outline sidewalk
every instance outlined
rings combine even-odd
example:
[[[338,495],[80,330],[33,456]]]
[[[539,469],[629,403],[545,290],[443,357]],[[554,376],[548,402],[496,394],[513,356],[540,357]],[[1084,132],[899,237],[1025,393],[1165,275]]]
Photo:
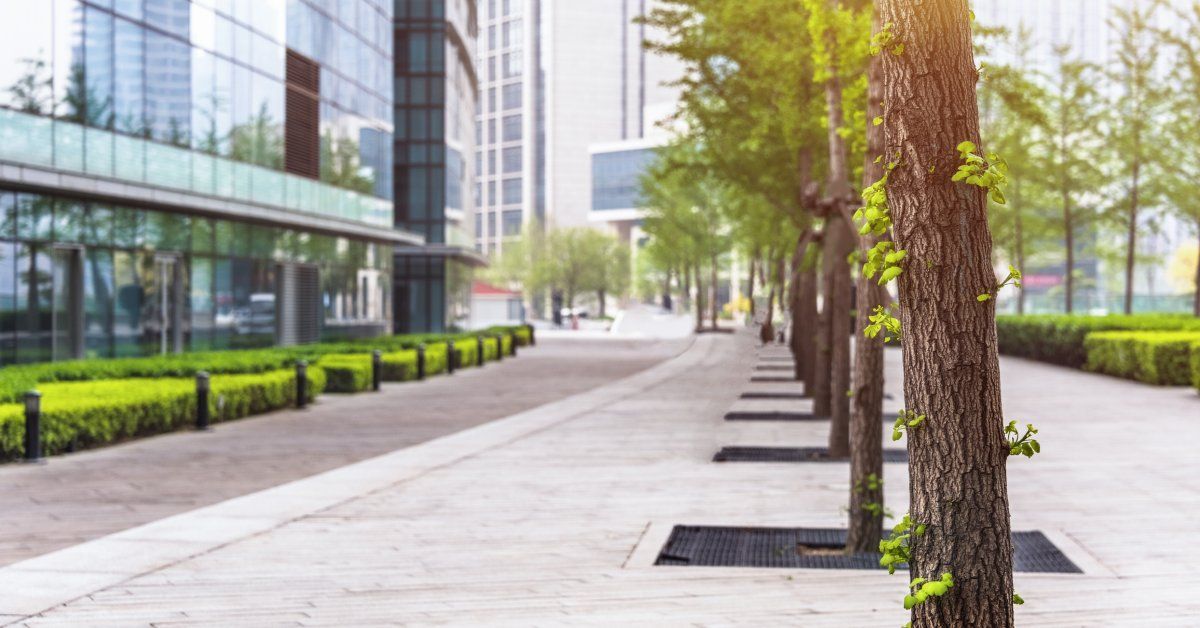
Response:
[[[623,378],[678,353],[687,345],[682,342],[627,342],[547,339],[520,351],[520,356],[416,383],[384,384],[382,393],[365,393],[353,396],[325,395],[305,411],[285,411],[217,425],[212,433],[180,432],[50,459],[46,466],[3,465],[0,471],[0,565],[8,564],[166,517],[295,480],[507,416]]]
[[[747,382],[756,357],[749,334],[700,336],[686,353],[646,371],[525,412],[339,469],[0,569],[0,615],[27,626],[514,625],[710,625],[897,626],[907,619],[899,604],[908,578],[883,572],[651,566],[673,524],[842,526],[848,472],[846,464],[713,464],[710,456],[721,445],[822,445],[827,422],[770,423],[722,421],[725,411],[751,403],[795,410],[808,410],[808,401],[737,401],[740,392],[780,386]],[[1009,465],[1014,528],[1043,530],[1085,574],[1017,574],[1015,587],[1027,601],[1016,617],[1021,626],[1189,626],[1200,622],[1199,548],[1187,541],[1200,513],[1199,459],[1193,448],[1200,439],[1199,398],[1184,388],[1156,388],[1018,360],[1003,360],[1006,405],[1013,418],[1033,420],[1042,430],[1043,455]],[[907,492],[902,466],[886,465],[888,508],[904,513]],[[899,400],[899,351],[888,350],[888,390]]]

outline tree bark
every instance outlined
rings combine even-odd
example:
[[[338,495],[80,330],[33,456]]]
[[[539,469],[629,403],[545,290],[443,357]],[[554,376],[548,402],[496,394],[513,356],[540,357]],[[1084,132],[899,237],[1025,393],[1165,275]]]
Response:
[[[831,236],[828,223],[822,234],[820,289],[823,303],[818,316],[817,327],[814,331],[815,341],[815,362],[813,368],[813,378],[811,394],[813,399],[813,414],[819,417],[830,417],[832,413],[831,404],[831,396],[832,324],[832,307],[835,269],[832,264],[835,255],[831,250]]]
[[[1130,204],[1128,219],[1128,226],[1125,277],[1124,314],[1133,314],[1133,296],[1135,265],[1137,224],[1139,209],[1139,189],[1140,163],[1135,158],[1132,168],[1132,182]],[[1135,149],[1135,156],[1139,151]]]
[[[1197,256],[1194,281],[1195,291],[1193,301],[1193,312],[1194,316],[1200,317],[1200,222],[1198,222],[1197,227],[1198,242],[1197,251]]]
[[[830,33],[828,49],[831,56],[829,71],[830,77],[825,84],[827,112],[827,136],[829,155],[829,168],[826,192],[831,201],[826,222],[826,276],[829,282],[825,307],[830,312],[827,327],[829,351],[829,413],[831,420],[828,449],[830,458],[845,458],[849,456],[850,388],[850,314],[853,288],[847,256],[853,251],[852,226],[844,219],[844,209],[851,192],[846,143],[840,132],[844,122],[842,87],[837,65],[837,37]],[[829,0],[832,9],[837,7],[837,0]]]
[[[756,308],[754,300],[755,288],[755,279],[757,259],[757,250],[750,256],[749,263],[748,292],[749,312],[750,320],[755,321]]]
[[[985,190],[949,179],[960,163],[955,147],[962,140],[979,141],[976,83],[978,76],[973,56],[968,8],[965,0],[880,0],[881,22],[894,24],[895,42],[904,46],[900,54],[883,53],[886,153],[900,162],[889,178],[888,194],[897,246],[909,253],[899,281],[903,338],[905,408],[928,417],[908,434],[911,509],[913,520],[928,526],[923,536],[913,536],[910,567],[913,576],[937,579],[945,572],[953,573],[954,585],[945,596],[932,598],[912,610],[912,624],[922,628],[959,626],[1012,627],[1012,548],[1006,472],[1008,449],[1004,438],[993,301],[977,302],[976,295],[988,292],[997,284],[991,263],[992,242],[987,220]]]
[[[1020,203],[1013,203],[1013,209],[1014,215],[1015,265],[1019,272],[1025,273],[1025,255],[1023,233],[1022,211]],[[1018,314],[1025,314],[1025,292],[1022,290],[1017,290],[1017,310]],[[1012,183],[1014,192],[1016,192],[1020,184],[1017,180]],[[1014,198],[1019,198],[1019,193],[1013,193]]]
[[[1061,134],[1059,143],[1060,163],[1059,183],[1063,216],[1064,231],[1066,252],[1066,264],[1064,281],[1065,291],[1065,313],[1070,314],[1074,312],[1074,267],[1075,263],[1074,224],[1071,202],[1070,187],[1068,181],[1068,155],[1065,134]],[[1060,126],[1065,127],[1069,122],[1066,118],[1066,106],[1061,107],[1063,119],[1060,120]]]
[[[605,290],[601,289],[597,291],[597,296],[599,304],[599,317],[604,318],[606,315],[606,297]]]
[[[704,288],[701,276],[700,264],[698,262],[692,266],[692,272],[695,279],[695,288],[696,286],[695,296],[696,332],[701,332],[704,328],[703,322],[705,301],[704,300]]]
[[[877,281],[860,273],[856,288],[856,305],[855,346],[852,405],[850,424],[851,486],[846,553],[877,551],[881,537],[884,504],[882,450],[879,422],[883,411],[884,370],[884,332],[870,339],[861,332],[870,324],[869,317],[876,307],[884,304],[884,289]],[[868,65],[866,151],[863,174],[863,188],[869,187],[883,176],[884,170],[874,157],[884,154],[883,128],[870,122],[883,114],[882,61],[875,55]],[[859,248],[865,251],[872,248],[882,238],[869,234],[859,238]],[[873,33],[879,31],[881,27],[877,12],[873,18]]]

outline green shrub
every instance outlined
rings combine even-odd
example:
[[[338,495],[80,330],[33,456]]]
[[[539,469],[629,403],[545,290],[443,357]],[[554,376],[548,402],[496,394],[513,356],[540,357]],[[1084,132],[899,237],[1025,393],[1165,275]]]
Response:
[[[1190,360],[1190,367],[1193,387],[1197,389],[1197,392],[1200,392],[1200,340],[1191,345]]]
[[[48,455],[109,444],[135,437],[166,432],[193,425],[195,420],[195,381],[191,378],[143,378],[51,383],[40,386],[42,397],[42,436],[44,452]],[[213,376],[210,399],[210,417],[213,422],[226,421],[290,406],[295,400],[295,372],[289,369],[253,374]],[[0,404],[0,458],[12,459],[23,455],[24,423],[24,404]],[[323,370],[314,367],[309,370],[309,398],[313,398],[323,390],[325,379]]]
[[[382,380],[388,382],[400,382],[409,381],[416,378],[417,355],[415,349],[382,354]],[[427,366],[428,364],[428,350],[427,352]]]
[[[318,364],[325,372],[327,380],[325,391],[335,393],[353,393],[360,392],[370,389],[372,384],[372,366],[370,354],[337,354],[321,357]]]
[[[1200,319],[1186,315],[1164,314],[1139,314],[1131,315],[1089,316],[1085,315],[1003,315],[997,317],[998,348],[1001,353],[1082,369],[1089,358],[1083,341],[1089,333],[1107,331],[1137,331],[1141,330],[1186,331],[1200,331]]]
[[[1128,331],[1112,332],[1094,332],[1086,336],[1087,370],[1159,385],[1187,385],[1191,383],[1191,355],[1193,345],[1200,341],[1200,332]]]

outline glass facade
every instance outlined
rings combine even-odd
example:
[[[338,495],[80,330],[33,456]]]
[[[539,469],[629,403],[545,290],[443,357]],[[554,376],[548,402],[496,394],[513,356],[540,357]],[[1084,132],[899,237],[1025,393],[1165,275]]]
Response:
[[[490,218],[482,221],[485,229],[476,233],[476,249],[484,254],[499,251],[503,237],[519,236],[521,229],[525,196],[522,188],[527,146],[525,125],[528,121],[524,115],[525,91],[528,83],[524,66],[527,49],[523,5],[526,0],[512,0],[500,3],[490,2],[480,17],[487,26],[487,45],[479,48],[477,64],[488,69],[479,79],[487,99],[481,99],[477,125],[478,142],[476,161],[480,166],[476,173],[480,194],[480,210]]]
[[[291,338],[282,321],[293,320],[295,306],[318,318],[321,339],[386,332],[392,312],[392,194],[392,0],[0,0],[0,162],[84,176],[95,188],[60,189],[22,181],[0,180],[0,364],[80,357],[136,356],[184,350],[265,346]],[[291,154],[293,55],[315,67],[313,174],[306,177],[287,167]],[[316,312],[295,304],[294,277],[304,277],[304,297]],[[330,220],[310,229],[294,228],[309,215]],[[212,200],[239,203],[240,213]],[[113,198],[137,199],[120,205]],[[162,191],[200,196],[170,196]]]
[[[650,147],[630,150],[596,153],[592,155],[592,211],[624,209],[632,209],[640,207],[639,200],[640,178],[655,159],[655,150]]]
[[[482,166],[475,151],[478,138],[475,120],[479,89],[475,61],[478,25],[476,0],[395,0],[395,177],[395,226],[424,235],[429,243],[442,246],[436,255],[417,250],[401,250],[395,257],[393,329],[398,333],[443,331],[466,325],[469,303],[471,264],[463,260],[458,249],[472,244],[472,233],[478,231],[476,174]]]

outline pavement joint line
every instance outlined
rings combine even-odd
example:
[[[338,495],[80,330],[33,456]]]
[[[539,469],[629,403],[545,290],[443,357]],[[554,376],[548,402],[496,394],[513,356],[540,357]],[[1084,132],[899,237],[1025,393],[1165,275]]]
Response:
[[[693,337],[679,353],[653,366],[619,380],[497,420],[328,471],[142,525],[0,568],[0,626],[14,625],[108,589],[262,535],[295,522],[413,480],[427,474],[556,427],[602,407],[681,376],[713,350],[715,336]],[[195,541],[195,523],[220,524],[216,535],[205,529],[205,540]],[[224,530],[236,521],[241,524],[231,533]],[[104,565],[104,570],[88,569],[88,565]],[[147,551],[129,551],[134,546]]]

